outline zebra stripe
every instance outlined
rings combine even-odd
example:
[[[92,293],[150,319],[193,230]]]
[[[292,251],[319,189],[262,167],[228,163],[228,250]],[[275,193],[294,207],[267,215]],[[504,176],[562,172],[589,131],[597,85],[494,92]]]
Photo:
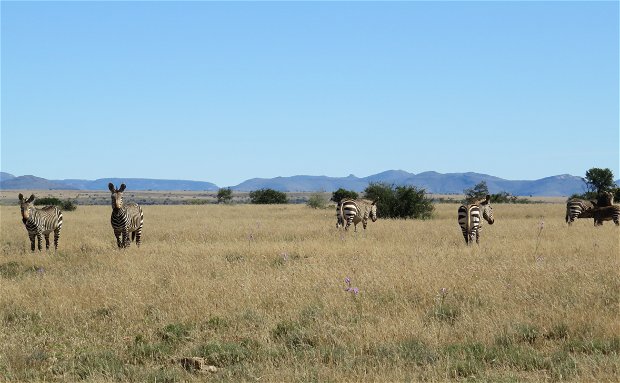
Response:
[[[109,188],[112,194],[111,196],[112,208],[111,223],[117,242],[118,248],[125,248],[130,247],[131,241],[135,241],[138,248],[141,243],[142,230],[143,226],[143,212],[140,206],[135,203],[123,204],[123,192],[125,189],[125,184],[121,184],[120,188],[116,189],[112,183],[109,183]],[[128,237],[131,232],[131,239]]]
[[[613,194],[609,192],[600,192],[596,200],[587,200],[576,198],[569,199],[567,203],[565,220],[569,226],[578,218],[593,218],[593,210],[599,207],[612,206],[613,204]]]
[[[608,221],[612,220],[616,226],[620,226],[620,205],[613,205],[611,206],[599,207],[592,210],[592,218],[594,218],[594,225],[597,226],[603,225],[603,221]]]
[[[54,234],[54,248],[57,252],[61,228],[62,228],[63,219],[61,210],[55,206],[47,206],[40,209],[34,207],[33,202],[35,198],[33,193],[26,201],[20,192],[19,196],[22,219],[28,233],[31,244],[31,251],[35,251],[35,237],[37,238],[38,246],[38,250],[42,251],[42,236],[45,236],[46,250],[49,250],[50,242],[50,235],[53,230]]]
[[[362,222],[364,230],[366,229],[369,216],[374,223],[377,219],[377,210],[376,201],[371,201],[367,199],[358,199],[354,200],[345,200],[341,201],[339,213],[346,231],[353,222],[356,233],[357,229],[357,223]]]
[[[481,217],[491,225],[494,223],[493,210],[489,203],[491,197],[487,195],[486,199],[476,203],[465,205],[461,205],[458,210],[458,222],[461,228],[466,244],[471,244],[475,240],[479,245],[479,239],[482,228],[482,222]]]
[[[336,216],[337,220],[336,227],[338,229],[342,227],[344,227],[344,219],[342,215],[342,209],[341,211],[342,201],[339,201],[336,206]]]

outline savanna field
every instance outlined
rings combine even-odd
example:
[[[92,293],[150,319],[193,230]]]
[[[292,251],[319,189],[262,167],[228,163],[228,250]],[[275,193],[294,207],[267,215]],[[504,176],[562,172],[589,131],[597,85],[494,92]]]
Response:
[[[500,382],[537,381],[618,381],[620,375],[619,266],[620,229],[611,222],[595,228],[591,220],[581,219],[568,228],[564,221],[565,205],[558,203],[520,205],[494,205],[495,225],[484,224],[480,245],[466,247],[458,225],[456,204],[438,204],[432,220],[378,220],[359,232],[336,230],[334,208],[315,210],[303,205],[212,205],[144,206],[143,247],[118,251],[110,223],[111,206],[81,206],[74,212],[65,212],[58,253],[32,253],[18,205],[0,207],[0,381],[176,382],[181,381],[276,381],[280,382],[337,381],[441,381],[456,380]],[[216,372],[187,371],[178,361],[185,357],[200,357],[217,368]]]

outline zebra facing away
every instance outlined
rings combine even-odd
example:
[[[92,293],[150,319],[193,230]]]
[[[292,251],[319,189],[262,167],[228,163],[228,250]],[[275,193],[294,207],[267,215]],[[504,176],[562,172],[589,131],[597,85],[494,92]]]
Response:
[[[31,244],[31,251],[35,251],[35,237],[37,238],[38,244],[38,250],[42,251],[42,236],[45,236],[46,250],[49,250],[50,242],[50,235],[53,230],[54,234],[54,249],[57,251],[59,239],[63,221],[62,213],[58,207],[54,206],[47,206],[40,209],[34,207],[33,202],[35,198],[33,193],[26,201],[20,192],[19,196],[22,220],[27,230]]]
[[[572,198],[567,201],[565,220],[569,226],[578,218],[593,218],[593,210],[599,207],[612,206],[613,204],[613,194],[609,192],[601,192],[596,200],[587,200],[576,198]],[[596,219],[595,224],[596,226]]]
[[[482,221],[480,218],[481,212],[483,218],[491,225],[494,223],[493,210],[490,204],[490,195],[486,195],[486,199],[472,204],[464,205],[460,206],[458,210],[458,221],[462,231],[466,244],[471,244],[475,240],[479,245],[479,239],[482,228]]]
[[[117,242],[118,248],[125,248],[130,247],[131,241],[135,239],[136,245],[139,247],[141,243],[142,230],[143,226],[143,213],[141,207],[135,203],[123,204],[123,192],[126,188],[126,184],[121,184],[120,188],[116,189],[112,183],[108,184],[111,194],[112,209],[111,223]],[[128,237],[131,232],[131,239]]]
[[[377,219],[377,206],[376,204],[377,200],[372,201],[367,199],[358,199],[354,200],[341,200],[338,220],[339,218],[347,231],[349,227],[353,222],[356,233],[358,223],[362,222],[364,231],[366,229],[369,217],[375,223]]]
[[[339,201],[336,206],[336,215],[337,221],[336,228],[338,229],[342,227],[344,227],[344,220],[342,214],[341,205],[342,207],[342,201]]]

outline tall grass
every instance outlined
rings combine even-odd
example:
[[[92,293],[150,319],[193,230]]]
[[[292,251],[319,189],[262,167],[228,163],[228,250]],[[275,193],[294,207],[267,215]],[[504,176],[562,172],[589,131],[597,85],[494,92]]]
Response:
[[[564,222],[564,205],[494,205],[495,225],[483,227],[480,246],[465,246],[456,217],[457,205],[440,204],[432,220],[378,220],[359,233],[336,231],[333,210],[317,210],[302,206],[203,205],[195,206],[146,206],[143,247],[118,251],[110,224],[110,207],[86,206],[65,215],[58,253],[32,253],[17,207],[0,207],[0,381],[205,381],[205,375],[186,371],[172,360],[182,357],[201,357],[220,369],[208,379],[231,381],[442,381],[454,379],[481,381],[617,381],[620,369],[619,302],[619,229],[612,225],[594,228],[591,220],[580,220],[569,228]],[[540,216],[546,217],[542,231]]]

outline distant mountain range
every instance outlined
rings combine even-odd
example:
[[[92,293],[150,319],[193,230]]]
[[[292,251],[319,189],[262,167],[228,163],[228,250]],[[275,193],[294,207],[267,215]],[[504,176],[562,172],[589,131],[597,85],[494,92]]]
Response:
[[[362,191],[372,182],[382,182],[390,184],[422,187],[429,193],[444,194],[461,194],[464,189],[471,187],[484,180],[492,194],[504,191],[516,196],[567,196],[585,191],[585,185],[581,177],[566,174],[548,177],[536,180],[508,180],[489,175],[471,172],[465,173],[439,173],[431,171],[415,174],[400,170],[389,170],[384,172],[361,178],[351,175],[344,177],[335,177],[300,175],[285,177],[250,179],[230,188],[237,191],[249,191],[268,188],[286,192],[304,192],[320,191],[331,192],[341,188],[358,191]],[[109,181],[117,185],[125,182],[130,190],[171,191],[175,190],[196,191],[214,191],[220,188],[211,182],[180,180],[170,180],[131,178],[105,178],[93,180],[66,179],[62,180],[49,180],[31,175],[17,176],[8,173],[0,172],[0,190],[107,190]],[[615,182],[620,186],[620,179]]]

